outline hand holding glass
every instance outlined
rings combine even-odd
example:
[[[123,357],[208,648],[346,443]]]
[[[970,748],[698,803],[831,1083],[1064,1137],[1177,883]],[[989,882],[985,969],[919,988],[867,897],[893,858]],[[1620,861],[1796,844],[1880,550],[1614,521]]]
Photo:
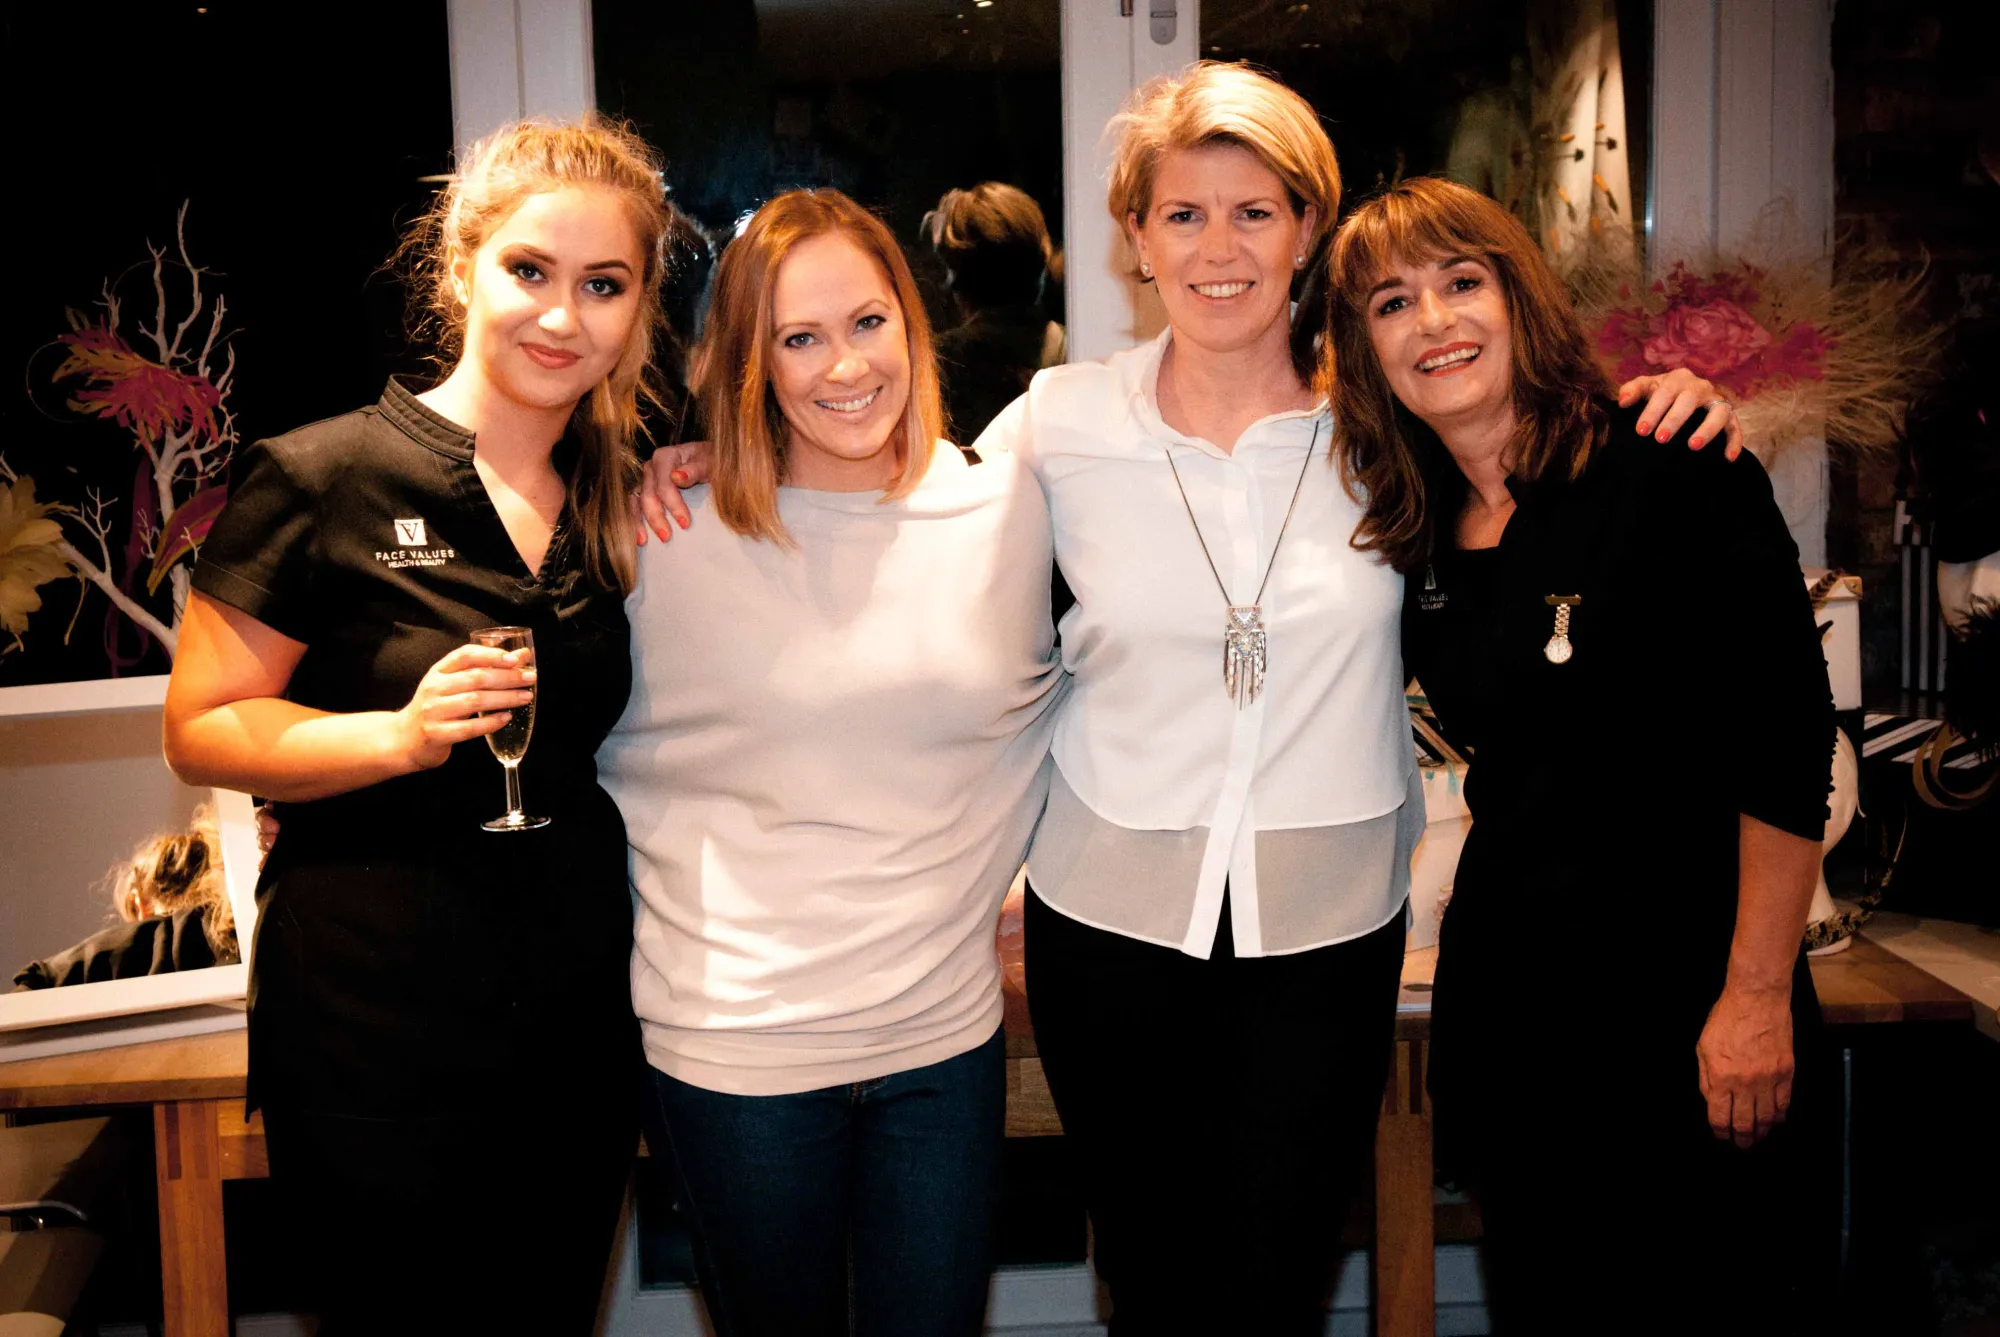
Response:
[[[532,733],[536,702],[532,699],[525,704],[511,708],[509,723],[486,737],[486,741],[504,769],[508,810],[503,816],[483,823],[483,829],[490,831],[517,831],[535,829],[550,824],[550,818],[526,815],[523,810],[518,767],[528,748]],[[504,626],[480,629],[471,633],[470,639],[473,644],[511,652],[525,651],[520,667],[531,670],[536,667],[532,631],[523,627]],[[528,689],[532,696],[538,693],[538,683]]]

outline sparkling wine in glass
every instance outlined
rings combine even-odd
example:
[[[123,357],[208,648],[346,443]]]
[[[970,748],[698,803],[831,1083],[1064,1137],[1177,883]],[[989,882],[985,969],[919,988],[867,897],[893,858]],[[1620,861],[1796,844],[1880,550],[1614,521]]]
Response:
[[[503,816],[482,823],[484,829],[490,831],[517,831],[535,829],[549,824],[550,818],[527,815],[523,810],[518,767],[528,748],[533,729],[538,684],[528,688],[532,698],[528,703],[511,708],[509,724],[486,736],[487,743],[504,769],[508,810]],[[526,651],[521,667],[535,668],[533,633],[525,627],[503,626],[479,629],[471,633],[470,639],[473,644],[509,651]]]

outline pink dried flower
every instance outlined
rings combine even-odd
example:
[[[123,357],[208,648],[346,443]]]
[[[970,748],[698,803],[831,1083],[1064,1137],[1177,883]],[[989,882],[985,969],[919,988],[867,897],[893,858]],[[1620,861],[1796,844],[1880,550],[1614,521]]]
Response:
[[[68,353],[53,375],[58,381],[72,376],[83,377],[85,385],[68,404],[73,410],[112,420],[148,441],[161,441],[170,431],[196,428],[210,438],[218,433],[221,393],[211,382],[144,358],[126,344],[116,331],[99,324],[59,336]]]
[[[1697,306],[1675,305],[1669,308],[1642,346],[1645,363],[1660,370],[1683,367],[1714,381],[1757,357],[1771,342],[1771,334],[1735,301],[1719,298]]]

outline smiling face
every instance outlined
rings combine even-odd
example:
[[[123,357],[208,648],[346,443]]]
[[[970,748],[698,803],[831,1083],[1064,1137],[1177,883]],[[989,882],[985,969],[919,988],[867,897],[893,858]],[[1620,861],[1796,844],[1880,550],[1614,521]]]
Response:
[[[1417,264],[1398,258],[1378,279],[1366,305],[1369,337],[1391,389],[1412,413],[1443,434],[1452,426],[1511,410],[1513,338],[1506,299],[1494,271],[1482,260],[1458,256]]]
[[[1285,183],[1252,151],[1234,143],[1216,142],[1190,149],[1169,151],[1162,157],[1154,181],[1151,206],[1144,220],[1128,214],[1127,225],[1139,258],[1155,279],[1175,335],[1213,352],[1236,351],[1272,339],[1282,346],[1289,333],[1289,285],[1316,221],[1312,206],[1295,213]]]
[[[487,236],[475,253],[453,255],[451,285],[465,313],[463,364],[475,368],[484,382],[505,399],[531,409],[567,409],[609,375],[629,345],[640,315],[642,256],[637,233],[617,196],[596,187],[566,187],[530,196]]]
[[[887,488],[900,471],[901,424],[911,391],[911,362],[903,316],[891,280],[874,259],[843,233],[822,233],[796,245],[782,262],[773,281],[770,385],[787,426],[785,483],[825,491],[864,491]]]

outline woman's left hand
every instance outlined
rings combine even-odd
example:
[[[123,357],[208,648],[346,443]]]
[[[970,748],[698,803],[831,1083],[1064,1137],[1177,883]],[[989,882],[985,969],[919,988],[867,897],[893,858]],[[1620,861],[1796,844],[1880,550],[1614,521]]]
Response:
[[[1618,387],[1618,401],[1622,408],[1646,399],[1636,431],[1653,435],[1661,442],[1669,441],[1698,411],[1705,415],[1689,445],[1699,450],[1721,434],[1727,438],[1726,457],[1734,461],[1743,449],[1744,433],[1739,419],[1716,385],[1684,368],[1676,368],[1660,376],[1639,376]]]
[[[1787,1119],[1795,1071],[1790,990],[1745,990],[1726,986],[1710,1013],[1697,1047],[1700,1087],[1707,1103],[1709,1125],[1717,1138],[1733,1140],[1739,1148],[1749,1148]]]

